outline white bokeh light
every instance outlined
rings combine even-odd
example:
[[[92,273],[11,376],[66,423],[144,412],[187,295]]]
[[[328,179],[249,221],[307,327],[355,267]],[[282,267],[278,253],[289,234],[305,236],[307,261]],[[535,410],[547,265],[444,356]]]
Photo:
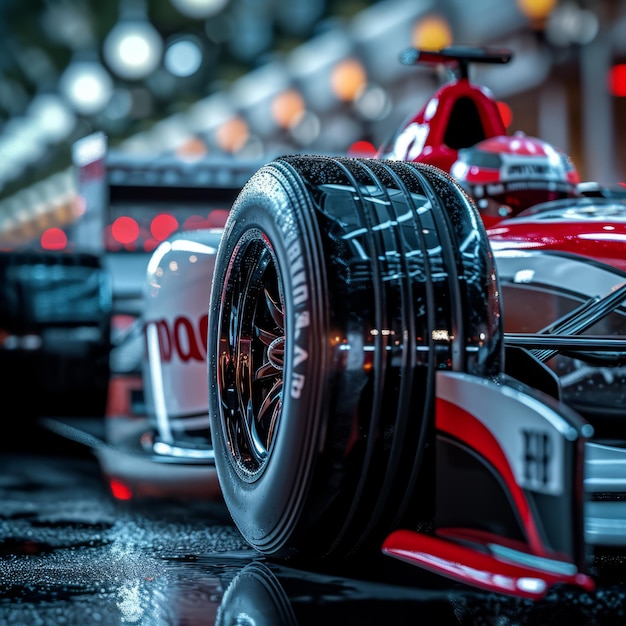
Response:
[[[28,113],[33,123],[38,129],[44,139],[51,142],[57,142],[66,139],[70,134],[76,123],[76,117],[74,113],[62,99],[55,94],[50,93],[37,95],[28,107]]]
[[[141,20],[121,21],[112,29],[105,39],[103,51],[105,60],[113,72],[121,78],[129,80],[140,80],[152,73],[158,66],[161,60],[163,51],[163,44],[160,34],[149,22]]]
[[[218,13],[228,4],[229,0],[171,0],[172,5],[182,14],[188,17],[196,19],[205,19]]]
[[[101,111],[106,105],[112,95],[113,87],[113,82],[110,75],[100,63],[92,61],[78,61],[70,64],[60,78],[59,87],[60,91],[77,112],[86,115],[92,115]]]

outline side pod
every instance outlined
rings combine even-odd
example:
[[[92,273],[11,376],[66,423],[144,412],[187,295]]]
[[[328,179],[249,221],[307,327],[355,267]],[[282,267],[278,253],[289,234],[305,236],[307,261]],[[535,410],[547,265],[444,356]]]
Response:
[[[492,381],[467,374],[441,371],[437,375],[436,432],[436,509],[432,532],[425,533],[402,529],[391,532],[381,550],[386,554],[473,586],[526,598],[539,599],[555,584],[575,585],[589,591],[594,590],[594,582],[588,574],[584,541],[584,505],[583,476],[585,441],[594,431],[579,415],[545,394],[537,392],[506,376]]]

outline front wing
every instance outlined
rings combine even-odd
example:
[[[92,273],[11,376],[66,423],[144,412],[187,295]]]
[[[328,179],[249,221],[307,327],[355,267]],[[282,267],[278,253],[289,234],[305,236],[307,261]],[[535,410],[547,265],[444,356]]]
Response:
[[[474,586],[527,598],[539,599],[555,584],[574,585],[590,591],[595,586],[587,571],[584,535],[584,502],[583,479],[585,445],[593,430],[580,416],[552,398],[507,378],[495,381],[464,374],[440,371],[437,375],[436,434],[436,509],[433,529],[426,532],[402,529],[392,532],[383,543],[383,553]]]

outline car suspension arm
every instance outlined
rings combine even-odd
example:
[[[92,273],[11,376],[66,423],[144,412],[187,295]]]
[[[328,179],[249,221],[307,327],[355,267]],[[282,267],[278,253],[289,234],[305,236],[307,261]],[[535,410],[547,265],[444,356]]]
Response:
[[[589,328],[614,310],[626,300],[626,282],[614,291],[602,297],[593,298],[547,327],[542,329],[536,333],[505,333],[505,342],[509,345],[513,345],[529,348],[535,357],[544,363],[560,352],[568,350],[582,350],[586,348],[593,351],[610,351],[623,353],[626,349],[626,338],[620,339],[604,336],[574,337]]]

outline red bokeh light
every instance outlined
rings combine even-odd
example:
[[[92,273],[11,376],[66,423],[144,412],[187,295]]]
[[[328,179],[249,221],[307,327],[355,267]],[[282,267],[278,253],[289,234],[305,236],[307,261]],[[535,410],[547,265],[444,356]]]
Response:
[[[139,235],[139,226],[135,219],[127,216],[123,216],[116,219],[111,226],[111,232],[114,240],[122,244],[129,244],[135,242]]]
[[[40,239],[40,244],[43,249],[50,250],[63,250],[67,245],[67,237],[64,231],[57,227],[52,227],[45,230]]]
[[[172,215],[167,213],[161,213],[153,218],[150,225],[150,232],[155,239],[159,241],[163,241],[179,228],[178,220]]]
[[[626,64],[617,64],[610,68],[608,76],[608,86],[611,94],[618,97],[626,97]]]
[[[109,486],[113,497],[119,500],[127,501],[132,499],[133,495],[131,489],[124,483],[112,477],[109,481]]]
[[[222,228],[225,224],[229,215],[229,211],[225,209],[213,209],[209,214],[207,219],[207,223],[210,228]]]
[[[184,221],[183,226],[183,230],[195,230],[202,229],[210,227],[206,219],[199,215],[191,215]]]
[[[371,142],[363,140],[354,142],[347,150],[348,156],[361,157],[373,157],[377,153],[377,149]]]

